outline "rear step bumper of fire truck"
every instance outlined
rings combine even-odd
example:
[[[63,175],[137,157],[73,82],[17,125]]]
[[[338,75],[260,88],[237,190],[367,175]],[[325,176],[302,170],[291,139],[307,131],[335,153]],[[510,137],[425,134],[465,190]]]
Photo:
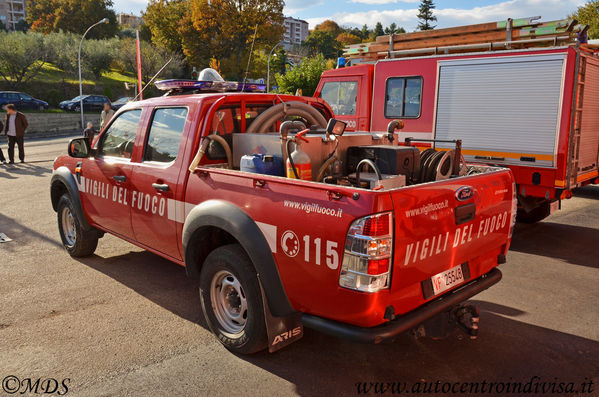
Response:
[[[396,319],[375,327],[367,328],[346,324],[316,316],[304,314],[302,318],[303,325],[323,333],[363,343],[378,343],[395,338],[400,334],[417,327],[428,319],[449,309],[453,306],[461,303],[492,286],[501,280],[503,274],[495,267],[493,270],[461,287],[441,296],[410,312],[400,316]]]

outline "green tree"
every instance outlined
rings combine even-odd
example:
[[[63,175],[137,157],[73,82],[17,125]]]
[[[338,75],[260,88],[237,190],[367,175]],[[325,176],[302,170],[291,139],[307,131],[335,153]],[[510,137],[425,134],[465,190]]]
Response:
[[[313,55],[322,54],[326,58],[335,58],[339,55],[341,48],[341,43],[339,43],[332,32],[317,30],[313,30],[308,36],[303,44],[304,47],[308,48]]]
[[[394,34],[396,34],[405,33],[405,29],[396,25],[396,23],[391,23],[388,27],[384,29],[385,34],[389,35]]]
[[[422,0],[419,7],[419,12],[417,16],[419,20],[418,29],[423,30],[430,30],[434,29],[437,25],[431,25],[431,22],[437,21],[437,17],[433,13],[434,8],[435,10],[435,5],[433,0]]]
[[[328,32],[336,36],[341,33],[342,30],[337,23],[331,20],[325,20],[320,24],[316,25],[314,29],[315,31],[319,31]]]
[[[72,33],[64,33],[51,33],[44,36],[44,44],[48,52],[48,62],[49,62],[62,71],[63,83],[66,77],[77,75],[78,63],[78,58],[77,58],[80,36]]]
[[[343,32],[338,35],[336,39],[341,45],[345,46],[353,44],[356,44],[361,42],[361,38],[356,35],[347,32]]]
[[[327,62],[322,54],[319,54],[311,58],[304,58],[301,63],[301,64],[292,69],[290,67],[285,74],[276,74],[276,81],[279,88],[279,92],[293,94],[299,89],[301,89],[304,96],[312,96],[320,79],[321,74],[327,67]]]
[[[284,73],[286,69],[287,65],[289,65],[289,59],[285,50],[286,49],[279,49],[276,53],[276,57],[271,58],[271,73],[275,72],[276,73]]]
[[[283,0],[191,0],[190,12],[180,21],[180,30],[182,37],[182,48],[190,64],[204,66],[213,58],[220,61],[220,67],[224,75],[230,79],[242,79],[245,71],[256,28],[254,48],[270,48],[282,39],[283,33]]]
[[[373,34],[374,38],[384,35],[384,32],[382,24],[379,22],[377,22],[374,29]]]
[[[190,0],[151,0],[143,14],[143,18],[146,25],[151,33],[152,42],[165,48],[171,51],[182,51],[181,22],[190,8]]]
[[[89,34],[88,38],[105,38],[114,36],[118,30],[115,13],[112,9],[113,4],[112,0],[27,0],[27,22],[30,24],[33,31],[44,33],[57,32],[62,31],[82,34],[86,31],[88,27],[104,18],[108,18],[109,23],[96,26]]]
[[[19,31],[24,32],[28,31],[30,28],[30,26],[25,19],[21,19],[16,23],[15,27],[15,31]]]
[[[181,54],[177,53],[171,52],[164,48],[155,46],[148,42],[141,42],[141,52],[142,82],[147,83],[171,57],[173,59],[161,74],[161,78],[179,78],[185,76],[185,62]],[[117,50],[115,61],[119,69],[125,72],[136,73],[137,68],[135,39],[125,38],[120,41],[120,46]]]
[[[360,38],[363,40],[368,40],[372,32],[365,23],[362,27],[361,32]]]
[[[44,35],[37,33],[27,33],[18,32],[10,33],[2,32],[0,35],[0,77],[12,88],[17,88],[22,84],[31,80],[39,73],[46,62],[48,57],[48,51],[44,44]]]
[[[109,71],[112,62],[115,56],[119,43],[118,39],[112,39],[108,40],[85,40],[83,43],[81,57],[84,71],[91,71],[96,79],[100,79],[103,72]]]
[[[592,0],[581,6],[577,10],[571,17],[576,19],[579,23],[589,25],[589,29],[588,34],[589,39],[599,39],[599,0]]]

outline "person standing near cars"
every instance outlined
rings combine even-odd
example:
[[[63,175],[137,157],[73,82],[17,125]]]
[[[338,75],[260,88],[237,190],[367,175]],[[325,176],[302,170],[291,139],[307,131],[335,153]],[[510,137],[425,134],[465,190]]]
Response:
[[[4,156],[1,147],[0,150],[0,163],[2,164],[6,164],[6,160]],[[1,121],[0,122],[0,131],[4,130],[3,129],[3,125]]]
[[[25,163],[24,142],[24,136],[28,123],[26,116],[22,113],[17,111],[14,104],[8,104],[6,107],[6,117],[4,129],[5,134],[8,136],[8,150],[9,164],[14,164],[14,148],[16,142],[19,150],[19,158],[21,163]]]
[[[114,114],[114,110],[112,110],[110,103],[104,103],[104,108],[101,113],[100,124],[100,129],[101,131],[110,120]]]

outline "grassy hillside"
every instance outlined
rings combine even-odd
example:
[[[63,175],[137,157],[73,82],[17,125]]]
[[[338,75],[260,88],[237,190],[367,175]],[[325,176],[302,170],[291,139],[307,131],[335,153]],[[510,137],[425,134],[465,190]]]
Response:
[[[32,80],[22,85],[14,90],[25,92],[37,98],[48,102],[51,106],[56,107],[61,101],[72,98],[79,95],[79,87],[77,73],[72,73],[65,77],[65,73],[50,63],[44,65],[42,71]],[[132,87],[128,92],[125,88],[125,82],[134,84],[138,81],[133,73],[129,73],[123,74],[114,69],[104,73],[98,82],[88,77],[83,79],[83,94],[99,94],[108,96],[111,100],[115,100],[123,96],[134,96],[134,91]],[[5,81],[0,80],[0,90],[13,90]],[[148,90],[144,91],[144,96],[150,93]]]

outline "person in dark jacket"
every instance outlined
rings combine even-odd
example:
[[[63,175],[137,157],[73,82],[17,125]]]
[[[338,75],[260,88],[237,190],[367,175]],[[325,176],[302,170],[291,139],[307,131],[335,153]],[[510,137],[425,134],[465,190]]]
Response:
[[[24,137],[25,131],[28,126],[28,122],[24,114],[17,111],[14,104],[7,104],[6,109],[7,113],[4,128],[4,132],[8,137],[8,150],[9,164],[14,164],[14,148],[16,142],[19,150],[19,158],[22,164],[25,162],[24,144]]]
[[[1,147],[0,150],[0,163],[2,164],[6,164],[6,160],[4,156]],[[1,121],[0,122],[0,131],[4,130],[3,129],[3,125]]]
[[[85,129],[83,133],[84,137],[88,139],[90,144],[90,148],[92,146],[95,135],[98,132],[93,128],[93,124],[92,122],[88,122],[87,124],[87,128]]]

